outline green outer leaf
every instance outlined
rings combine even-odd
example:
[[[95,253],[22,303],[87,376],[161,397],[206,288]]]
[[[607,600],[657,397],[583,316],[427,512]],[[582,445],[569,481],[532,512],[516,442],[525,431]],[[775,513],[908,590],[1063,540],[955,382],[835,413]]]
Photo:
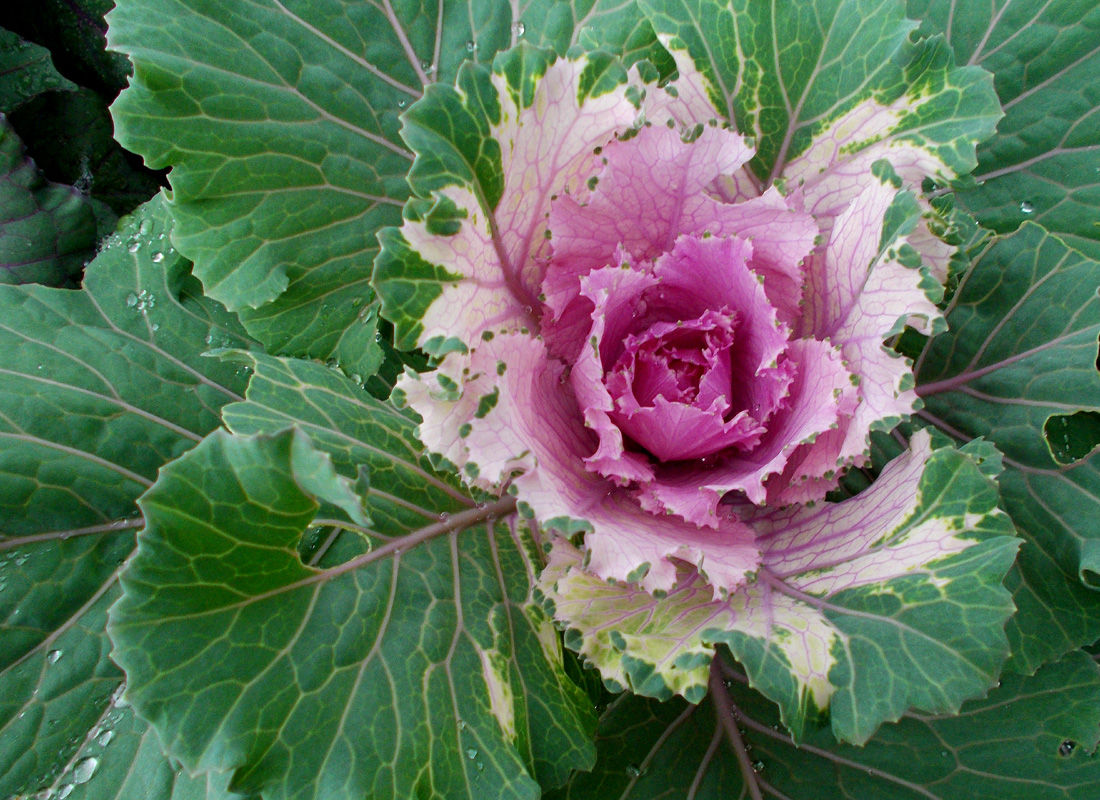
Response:
[[[948,309],[949,332],[933,339],[917,365],[918,390],[927,404],[920,417],[959,439],[984,436],[1005,453],[1006,470],[1000,481],[1004,503],[1026,541],[1010,581],[1019,610],[1008,628],[1013,651],[1012,668],[1027,671],[1100,637],[1100,594],[1081,587],[1080,579],[1097,589],[1096,572],[1100,570],[1100,453],[1067,466],[1055,462],[1043,430],[1048,418],[1082,409],[1100,411],[1100,375],[1096,368],[1098,336],[1100,332],[1100,265],[1073,250],[1035,224],[1027,223],[1017,233],[1000,239],[976,256]]]
[[[510,688],[527,678],[510,661],[522,643],[504,598],[504,574],[529,573],[516,546],[518,530],[506,521],[488,522],[512,511],[511,501],[475,507],[427,526],[409,538],[386,540],[367,532],[371,545],[355,559],[325,571],[303,564],[293,547],[319,508],[312,492],[331,502],[347,502],[350,482],[337,476],[327,457],[312,449],[305,434],[294,430],[272,436],[236,437],[219,431],[161,472],[159,480],[140,500],[148,524],[123,579],[123,598],[112,608],[110,631],[116,646],[114,657],[128,674],[126,696],[157,730],[168,751],[192,770],[236,770],[231,787],[272,797],[406,797],[420,791],[450,797],[536,798],[539,792],[520,754],[528,748],[527,710]]]
[[[26,41],[14,33],[0,29],[0,113],[9,113],[20,104],[40,93],[53,90],[72,90],[77,87],[58,73],[47,49]]]
[[[760,179],[770,182],[782,174],[784,166],[807,149],[818,134],[829,129],[835,120],[865,100],[887,105],[906,94],[911,105],[889,132],[891,140],[912,141],[938,156],[954,174],[965,174],[975,166],[974,142],[989,135],[999,113],[985,73],[974,68],[954,68],[941,41],[911,42],[908,36],[916,24],[905,19],[904,4],[895,0],[800,0],[771,4],[740,0],[640,0],[657,33],[671,38],[672,49],[685,49],[711,85],[711,100],[738,129],[755,137],[757,154],[749,164]],[[854,143],[856,150],[873,142],[869,139]],[[798,42],[777,50],[777,42]]]
[[[823,731],[796,748],[778,728],[776,708],[742,685],[744,678],[731,671],[712,697],[696,708],[677,700],[663,704],[625,693],[603,713],[597,742],[600,757],[592,773],[576,774],[565,789],[546,795],[547,800],[640,800],[646,798],[691,796],[698,800],[753,796],[747,786],[754,784],[760,796],[804,800],[972,800],[997,797],[1001,800],[1093,800],[1100,777],[1100,761],[1092,755],[1100,728],[1100,676],[1088,655],[1076,653],[1030,677],[1010,676],[987,699],[968,702],[958,717],[909,715],[898,724],[886,726],[863,748],[835,744]],[[1059,753],[1069,741],[1069,755]],[[744,748],[736,747],[731,729]]]
[[[128,219],[87,270],[84,292],[40,287],[0,287],[0,533],[0,777],[0,796],[34,792],[64,778],[88,735],[108,708],[123,675],[108,658],[110,648],[105,635],[106,609],[117,595],[116,575],[133,548],[137,496],[153,482],[160,467],[189,448],[220,423],[218,409],[244,389],[244,369],[199,356],[209,343],[248,346],[237,322],[218,305],[202,297],[185,261],[167,246],[168,217],[159,198]],[[155,773],[150,751],[137,775]]]
[[[376,535],[397,538],[437,520],[440,512],[468,509],[470,501],[455,488],[458,484],[435,477],[414,436],[415,420],[370,397],[346,378],[317,364],[256,354],[232,353],[227,358],[243,359],[256,366],[246,402],[230,405],[223,414],[227,423],[236,433],[274,432],[293,422],[308,433],[316,445],[331,455],[337,470],[349,478],[358,476],[362,465],[370,470],[370,486],[365,499]],[[564,673],[559,642],[548,618],[528,601],[529,587],[537,555],[506,541],[502,547],[473,558],[479,570],[497,573],[506,603],[490,613],[505,613],[512,636],[513,691],[516,697],[517,746],[528,768],[544,786],[561,785],[572,769],[588,768],[592,758],[590,736],[593,723],[585,697]],[[419,545],[433,550],[442,562],[450,561],[445,544],[440,541]]]
[[[980,65],[994,74],[996,88],[1006,112],[995,137],[979,149],[979,165],[974,175],[982,184],[957,194],[961,205],[978,217],[982,224],[999,232],[1014,231],[1023,221],[1034,220],[1092,258],[1100,258],[1100,228],[1095,224],[1100,212],[1100,9],[1092,0],[993,0],[909,0],[909,15],[923,20],[922,31],[944,31],[960,62]]]
[[[73,188],[45,181],[24,151],[23,144],[4,116],[0,113],[0,284],[40,283],[59,285],[80,272],[86,260],[92,256],[96,242],[96,223],[92,208],[84,197]]]
[[[130,55],[135,64],[135,78],[113,107],[118,139],[156,168],[172,165],[174,243],[191,259],[208,295],[239,311],[246,326],[272,350],[338,361],[350,371],[367,377],[380,362],[373,329],[362,325],[358,314],[373,297],[367,283],[376,248],[373,231],[399,220],[399,209],[408,193],[404,181],[411,157],[397,139],[398,112],[421,93],[415,70],[381,8],[373,4],[321,0],[305,8],[273,1],[234,4],[232,13],[197,0],[158,1],[124,0],[109,16],[111,46]]]

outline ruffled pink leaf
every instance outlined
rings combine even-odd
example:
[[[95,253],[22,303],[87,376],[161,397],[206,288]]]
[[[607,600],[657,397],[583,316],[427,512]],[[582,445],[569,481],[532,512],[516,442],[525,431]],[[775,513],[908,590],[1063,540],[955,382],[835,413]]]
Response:
[[[812,445],[815,453],[804,455],[799,474],[790,476],[794,482],[819,478],[864,458],[869,433],[875,425],[897,422],[913,412],[917,398],[912,388],[901,388],[913,380],[909,361],[883,346],[883,340],[900,331],[904,323],[928,331],[941,314],[921,286],[922,273],[878,252],[885,214],[897,194],[895,187],[873,180],[837,218],[826,247],[810,261],[807,280],[804,332],[838,345],[851,372],[859,378],[859,403],[840,431]]]
[[[742,492],[752,503],[761,504],[767,499],[766,479],[783,471],[792,453],[803,443],[810,442],[837,425],[840,414],[839,398],[851,383],[851,375],[843,365],[838,351],[827,343],[809,339],[790,341],[788,355],[793,377],[784,408],[770,420],[760,443],[750,452],[743,454],[727,454],[708,465],[672,466],[658,470],[655,479],[639,489],[640,500],[650,509],[666,509],[697,525],[705,526],[714,524],[720,499],[728,492]]]
[[[520,501],[531,509],[543,527],[563,529],[585,528],[590,571],[606,579],[637,582],[648,591],[670,589],[676,581],[676,561],[699,568],[719,590],[734,590],[759,562],[752,529],[733,519],[721,519],[716,529],[703,529],[672,516],[654,516],[643,510],[627,491],[586,470],[584,460],[595,448],[595,436],[584,427],[573,396],[562,388],[563,364],[548,357],[543,343],[527,335],[499,335],[468,355],[449,353],[440,369],[450,375],[468,375],[458,394],[440,390],[437,374],[407,375],[397,385],[411,407],[425,419],[419,430],[426,447],[450,446],[451,460],[462,468],[469,484],[498,493],[510,482]],[[489,374],[498,393],[494,404],[486,408],[483,378]],[[498,364],[507,365],[498,377]]]
[[[595,309],[588,316],[586,333],[589,341],[580,351],[571,370],[570,381],[577,402],[583,413],[584,423],[596,433],[599,441],[597,449],[585,459],[588,468],[620,483],[649,480],[654,475],[648,459],[643,455],[626,452],[621,430],[608,416],[614,409],[613,400],[604,383],[604,367],[599,346],[606,340],[619,342],[641,300],[642,293],[659,282],[652,274],[630,268],[625,255],[620,251],[617,255],[622,265],[596,270],[583,278],[582,290]],[[606,335],[609,327],[612,335]]]

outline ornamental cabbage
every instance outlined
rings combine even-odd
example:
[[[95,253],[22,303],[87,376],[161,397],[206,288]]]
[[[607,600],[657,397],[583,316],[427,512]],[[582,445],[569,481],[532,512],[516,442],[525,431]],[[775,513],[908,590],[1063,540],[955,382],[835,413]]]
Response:
[[[403,135],[414,149],[430,153],[428,115],[465,113],[481,123],[480,157],[501,158],[500,181],[418,181],[430,159],[416,160],[409,181],[423,197],[410,203],[402,229],[382,232],[384,250],[374,277],[399,336],[435,354],[437,368],[423,375],[408,371],[394,396],[422,417],[418,435],[430,452],[462,471],[468,485],[496,495],[507,491],[536,519],[555,551],[541,588],[549,610],[574,633],[566,641],[599,667],[611,687],[699,699],[715,641],[727,641],[732,630],[774,644],[795,684],[784,714],[789,724],[829,703],[841,631],[806,597],[826,584],[832,592],[925,571],[930,559],[947,558],[983,537],[1010,532],[994,500],[979,513],[913,522],[929,512],[925,464],[935,457],[929,438],[914,438],[913,450],[887,471],[877,503],[893,507],[876,516],[866,494],[820,514],[810,508],[836,487],[843,469],[866,465],[871,430],[891,428],[917,407],[910,362],[883,344],[909,327],[931,334],[942,322],[937,303],[953,249],[934,234],[944,222],[915,191],[924,179],[949,180],[953,171],[933,151],[904,137],[884,136],[907,112],[908,94],[887,105],[870,99],[850,109],[773,180],[763,181],[748,167],[753,143],[725,124],[709,99],[712,88],[682,52],[674,50],[680,77],[665,87],[646,79],[641,68],[616,75],[598,54],[559,59],[524,46],[499,59],[493,74],[471,68],[460,74],[457,90],[436,86],[408,115]],[[693,606],[712,604],[714,628],[679,631],[674,624],[634,632],[600,630],[576,597],[596,598],[599,585],[616,587],[620,611],[642,596],[680,602],[689,587]],[[415,325],[402,328],[399,300],[407,300],[390,280],[417,270],[440,281]],[[791,587],[793,576],[813,571],[810,584]]]

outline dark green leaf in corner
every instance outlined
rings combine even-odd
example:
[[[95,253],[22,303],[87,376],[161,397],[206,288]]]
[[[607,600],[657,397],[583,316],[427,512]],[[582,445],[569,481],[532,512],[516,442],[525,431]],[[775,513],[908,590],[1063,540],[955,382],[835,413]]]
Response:
[[[1025,540],[1016,567],[1008,578],[1019,611],[1007,627],[1014,651],[1010,666],[1026,672],[1100,637],[1100,466],[1100,453],[1089,454],[1100,442],[1094,419],[1100,408],[1100,373],[1096,368],[1100,318],[1100,265],[1033,223],[1027,223],[1015,234],[997,240],[975,256],[970,272],[964,276],[948,310],[949,331],[932,340],[916,366],[919,393],[926,404],[918,417],[960,440],[983,435],[1004,453],[1005,472],[999,480],[1005,505]]]
[[[1027,220],[1038,222],[1072,246],[1100,259],[1100,93],[1100,6],[1091,0],[909,0],[909,16],[923,20],[922,32],[944,32],[960,63],[976,64],[994,73],[995,87],[1007,114],[998,126],[998,135],[979,148],[979,165],[973,175],[981,184],[957,194],[961,205],[980,219],[982,224],[999,232],[1010,232]]]
[[[46,181],[25,153],[23,144],[4,115],[0,112],[0,284],[40,283],[60,286],[79,274],[85,263],[94,253],[96,242],[96,222],[92,207],[82,195],[71,187]]]
[[[247,370],[199,355],[211,346],[249,346],[233,316],[199,294],[188,264],[167,243],[168,217],[159,198],[128,219],[87,270],[83,292],[24,285],[0,287],[0,548],[0,797],[22,797],[70,786],[71,798],[109,796],[108,780],[81,781],[141,750],[126,785],[174,786],[178,781],[152,741],[133,739],[112,702],[123,676],[109,659],[110,646],[104,631],[107,609],[118,596],[118,569],[134,548],[134,530],[141,524],[133,501],[155,480],[158,468],[194,445],[220,423],[219,408],[243,393]]]
[[[48,50],[25,40],[12,32],[0,29],[0,113],[9,113],[25,101],[45,91],[76,89],[75,85],[59,74],[54,66]]]
[[[597,742],[600,757],[593,772],[574,776],[567,788],[547,795],[545,800],[634,800],[689,797],[699,800],[757,797],[787,800],[1061,800],[1094,800],[1100,780],[1100,760],[1094,753],[1100,729],[1100,673],[1090,657],[1077,652],[1029,677],[1009,676],[985,699],[968,702],[957,717],[909,714],[898,723],[886,726],[862,748],[836,744],[824,731],[795,747],[780,726],[776,708],[746,687],[742,675],[727,669],[707,700],[695,707],[677,700],[663,704],[624,693],[602,714]]]

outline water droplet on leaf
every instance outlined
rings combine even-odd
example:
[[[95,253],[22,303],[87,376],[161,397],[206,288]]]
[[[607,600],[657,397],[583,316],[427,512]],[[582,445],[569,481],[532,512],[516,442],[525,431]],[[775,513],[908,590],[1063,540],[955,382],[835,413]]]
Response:
[[[138,298],[136,294],[131,292],[127,295],[125,303],[129,307],[135,307],[138,302]]]
[[[48,654],[46,659],[49,664],[55,664],[61,658],[62,654],[62,650],[51,650]]]
[[[634,764],[629,764],[626,768],[627,775],[633,778],[640,778],[647,774],[648,770],[644,767],[640,767]]]
[[[1061,743],[1058,750],[1060,756],[1066,757],[1070,756],[1074,751],[1077,743],[1071,740],[1066,740]]]
[[[155,263],[161,263],[164,259],[164,254],[160,252],[156,252],[158,253],[154,253],[151,260]]]
[[[466,44],[466,48],[467,52],[472,53],[477,49],[478,45],[473,41],[468,41]]]
[[[1020,203],[1020,211],[1025,214],[1030,214],[1034,212],[1034,205],[1030,202],[1025,200]]]
[[[114,737],[114,732],[109,730],[102,733],[96,740],[100,746],[106,747]]]
[[[465,752],[468,758],[472,760],[476,758],[478,754],[477,750],[473,748],[467,748]]]
[[[86,783],[93,775],[98,765],[98,759],[91,757],[83,759],[77,763],[73,770],[72,777],[73,783],[78,784]]]
[[[525,24],[521,21],[515,21],[512,26],[512,31],[514,36],[519,37],[523,36],[525,32]]]

